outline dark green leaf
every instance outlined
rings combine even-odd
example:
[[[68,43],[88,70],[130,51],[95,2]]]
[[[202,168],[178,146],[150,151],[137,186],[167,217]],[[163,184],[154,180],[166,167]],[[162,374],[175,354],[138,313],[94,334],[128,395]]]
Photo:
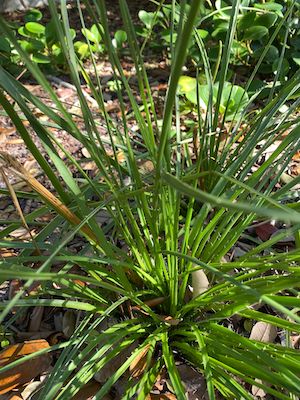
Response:
[[[9,41],[4,37],[0,37],[0,52],[3,52],[10,53],[11,49],[11,47]]]
[[[37,53],[33,55],[32,60],[37,63],[44,64],[48,64],[52,61],[45,55],[40,53]]]
[[[280,73],[282,76],[286,76],[288,74],[290,66],[288,60],[284,58],[280,69],[281,69]],[[272,65],[272,69],[274,73],[277,71],[279,64],[279,60],[275,60]]]
[[[257,4],[259,3],[254,4],[254,6],[255,8],[262,9],[266,10],[279,12],[282,11],[283,7],[281,4],[269,1],[270,2],[261,3]]]
[[[257,13],[253,11],[252,12],[248,12],[241,17],[238,23],[238,30],[242,30],[242,31],[252,26],[256,17]]]
[[[264,26],[267,28],[269,28],[274,25],[278,17],[275,13],[264,13],[256,18],[255,21],[255,25]]]
[[[32,9],[28,11],[27,11],[25,15],[24,19],[26,23],[29,22],[36,22],[40,20],[41,20],[43,15],[41,11],[37,9]]]
[[[245,30],[243,38],[245,40],[259,40],[261,39],[268,34],[268,30],[266,27],[262,26],[255,25]]]
[[[279,58],[279,50],[273,45],[271,45],[270,48],[269,48],[264,60],[267,63],[272,63]],[[261,55],[264,50],[264,48],[262,47],[258,49],[252,54],[253,58],[258,59]]]

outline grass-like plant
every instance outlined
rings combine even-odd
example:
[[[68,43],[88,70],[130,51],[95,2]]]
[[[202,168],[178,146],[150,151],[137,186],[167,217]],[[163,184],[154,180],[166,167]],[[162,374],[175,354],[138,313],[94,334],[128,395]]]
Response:
[[[132,89],[111,39],[104,1],[83,1],[103,37],[113,70],[121,113],[120,119],[116,120],[106,112],[101,85],[93,55],[94,76],[90,76],[76,57],[69,29],[66,2],[61,0],[61,19],[53,1],[49,5],[79,99],[85,130],[80,129],[45,77],[18,44],[2,20],[2,27],[19,52],[31,73],[48,94],[55,106],[51,107],[31,93],[4,70],[0,69],[0,102],[53,188],[50,192],[9,155],[1,154],[3,173],[14,173],[28,184],[45,205],[29,215],[21,222],[29,227],[36,217],[50,210],[56,215],[28,244],[9,242],[4,238],[19,225],[12,223],[1,232],[2,246],[20,246],[19,256],[1,261],[0,277],[4,280],[15,278],[24,279],[24,287],[8,302],[1,303],[3,322],[13,307],[48,306],[82,310],[82,319],[69,341],[53,346],[51,350],[61,349],[60,355],[39,396],[43,400],[71,398],[100,371],[129,348],[130,354],[105,382],[95,398],[101,399],[140,356],[146,352],[141,375],[129,377],[123,398],[146,398],[162,369],[166,370],[176,398],[186,399],[185,389],[177,369],[176,360],[180,359],[193,366],[205,377],[209,398],[252,399],[251,386],[256,386],[278,399],[296,398],[300,385],[300,353],[290,347],[250,339],[230,328],[232,316],[269,323],[289,336],[291,332],[300,332],[299,302],[298,291],[300,284],[299,251],[277,252],[275,244],[285,236],[294,235],[299,246],[300,213],[298,205],[293,202],[292,191],[299,178],[277,185],[290,160],[299,147],[300,117],[294,114],[300,101],[295,95],[300,86],[300,72],[296,73],[262,109],[253,113],[254,95],[231,125],[226,122],[227,134],[224,138],[226,111],[219,112],[237,20],[239,1],[233,0],[230,22],[219,71],[212,71],[201,38],[197,38],[210,95],[205,111],[199,104],[196,128],[189,133],[182,129],[177,90],[200,1],[191,1],[188,15],[184,14],[185,1],[181,2],[180,20],[171,30],[177,33],[176,45],[171,50],[172,62],[163,115],[158,116],[126,1],[120,0],[120,8],[136,73],[139,90],[138,96]],[[66,131],[87,149],[99,171],[92,179],[50,131],[50,126]],[[255,222],[270,219],[285,222],[286,229],[261,244],[246,231]],[[81,79],[86,81],[97,104],[107,133],[103,136],[81,88]],[[242,236],[251,241],[251,249],[233,262],[224,258]],[[273,39],[290,14],[293,3],[267,45],[245,88],[249,86]],[[67,245],[77,235],[82,236],[82,250],[75,255]],[[28,120],[44,148],[44,154],[38,149],[24,120]],[[28,296],[24,295],[35,281],[39,283],[39,292]],[[49,121],[40,121],[32,111],[33,106],[48,117]],[[218,93],[212,103],[214,77],[218,76]],[[103,212],[109,216],[107,222],[101,225],[96,218]],[[123,99],[125,92],[131,107],[128,113]],[[270,146],[275,149],[268,159],[263,155]],[[132,119],[138,127],[138,132],[130,130]],[[71,269],[80,266],[82,273],[74,274]],[[78,8],[84,30],[84,21],[78,1]],[[0,371],[13,367],[20,359]],[[64,159],[59,157],[58,150],[63,151]],[[109,327],[103,328],[106,319]]]

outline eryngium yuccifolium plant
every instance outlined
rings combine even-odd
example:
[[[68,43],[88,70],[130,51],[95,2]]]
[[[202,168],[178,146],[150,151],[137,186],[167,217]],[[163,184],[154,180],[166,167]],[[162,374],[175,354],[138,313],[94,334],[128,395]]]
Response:
[[[1,320],[9,321],[12,309],[36,306],[61,307],[79,312],[78,324],[71,338],[44,351],[62,350],[38,397],[43,400],[70,399],[92,379],[114,365],[95,398],[102,399],[121,378],[128,377],[122,398],[145,399],[163,370],[177,399],[187,399],[187,389],[177,368],[179,361],[194,367],[204,379],[207,398],[252,399],[253,386],[278,399],[296,398],[300,385],[300,353],[289,346],[289,341],[266,342],[253,338],[241,326],[247,321],[253,324],[259,321],[287,338],[300,331],[298,290],[300,285],[299,248],[289,252],[280,251],[275,245],[285,237],[294,236],[299,245],[300,212],[293,198],[299,178],[283,182],[281,178],[299,147],[300,128],[297,114],[300,70],[290,80],[270,88],[272,94],[263,108],[258,109],[255,93],[230,124],[220,106],[228,74],[230,54],[241,2],[233,0],[227,36],[216,71],[195,28],[201,2],[194,0],[175,9],[173,1],[169,29],[178,37],[169,50],[172,56],[168,86],[162,110],[153,96],[134,27],[125,0],[120,0],[119,5],[135,75],[129,78],[123,71],[120,51],[113,46],[104,0],[82,1],[105,44],[116,85],[119,115],[107,112],[97,61],[91,47],[91,68],[88,72],[76,56],[69,28],[67,6],[63,0],[58,11],[53,0],[49,0],[49,7],[81,109],[75,116],[59,98],[46,77],[22,49],[2,19],[1,28],[14,44],[29,71],[51,100],[50,106],[0,67],[0,103],[39,166],[44,178],[37,180],[11,155],[1,153],[1,170],[5,176],[13,175],[25,182],[31,194],[44,205],[25,217],[28,229],[38,216],[51,211],[54,217],[25,243],[18,242],[19,256],[2,259],[0,273],[2,280],[17,278],[25,283],[10,301],[1,303]],[[185,126],[185,117],[180,114],[178,83],[186,60],[188,44],[192,34],[196,39],[205,69],[195,73],[204,75],[210,93],[206,107],[199,100],[192,130]],[[64,131],[85,148],[95,166],[95,176],[88,174],[81,163],[55,136],[53,129]],[[283,229],[262,243],[251,236],[251,225],[271,220],[281,222]],[[286,28],[293,6],[291,2],[243,89],[247,90],[279,30]],[[12,244],[6,238],[7,234],[25,223],[20,220],[20,224],[9,224],[1,233],[2,245],[8,249]],[[232,258],[237,241],[248,242],[243,252]],[[74,238],[81,238],[81,249],[74,253],[69,245]],[[82,84],[84,80],[94,104],[92,110]],[[132,373],[133,365],[142,358],[141,373]],[[77,5],[83,29],[86,21],[78,1]],[[218,82],[217,96],[212,96],[216,78]],[[10,187],[17,199],[22,194]]]

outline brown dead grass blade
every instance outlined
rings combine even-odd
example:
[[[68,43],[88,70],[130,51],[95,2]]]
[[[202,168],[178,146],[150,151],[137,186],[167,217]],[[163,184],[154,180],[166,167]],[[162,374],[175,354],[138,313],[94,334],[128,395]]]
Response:
[[[4,152],[0,152],[0,156],[5,163],[3,167],[8,169],[19,177],[29,185],[34,191],[38,193],[43,200],[48,204],[49,204],[61,215],[72,224],[76,226],[80,224],[81,220],[65,205],[35,178],[12,156]],[[91,229],[85,224],[81,229],[81,230],[89,239],[96,243],[100,245],[97,238]]]
[[[48,353],[36,357],[30,360],[30,364],[25,362],[1,374],[0,375],[0,395],[8,392],[19,386],[28,382],[40,374],[48,369],[51,363],[51,357]],[[42,339],[37,340],[33,340],[9,346],[0,352],[0,367],[7,365],[27,355],[32,354],[40,350],[50,347],[47,341]]]
[[[20,217],[22,223],[24,227],[28,233],[36,249],[37,253],[37,254],[41,255],[40,249],[38,247],[30,229],[27,223],[23,213],[13,186],[10,184],[9,180],[6,175],[4,170],[3,167],[0,167],[0,172],[7,188],[8,189],[11,196],[13,202]]]

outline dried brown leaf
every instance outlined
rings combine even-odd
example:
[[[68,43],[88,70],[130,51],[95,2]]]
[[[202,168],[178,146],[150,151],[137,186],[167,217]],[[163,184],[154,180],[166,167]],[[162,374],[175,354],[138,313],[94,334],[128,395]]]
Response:
[[[300,335],[291,335],[290,339],[291,343],[294,348],[299,349],[300,345]]]
[[[75,329],[76,322],[76,318],[74,313],[72,310],[68,310],[64,313],[63,320],[63,326],[62,330],[66,338],[70,338],[73,333]]]
[[[267,342],[272,343],[275,339],[277,336],[277,328],[274,326],[270,324],[265,322],[259,321],[253,327],[250,334],[250,339],[251,339],[263,342]]]
[[[91,158],[91,155],[88,150],[84,147],[84,149],[83,147],[81,151],[83,155],[83,156],[87,158]]]
[[[20,280],[16,279],[14,279],[10,281],[8,297],[10,301],[16,294],[17,294],[17,292],[21,290],[23,286]]]
[[[273,225],[269,222],[265,222],[267,223],[257,225],[255,229],[256,235],[263,241],[267,241],[278,229]]]
[[[92,380],[85,385],[72,399],[73,400],[90,400],[95,396],[97,392],[101,389],[102,385],[94,380]],[[105,400],[110,400],[111,398],[110,396],[106,395],[106,396],[102,398]]]
[[[39,331],[41,324],[44,312],[44,307],[36,306],[33,310],[30,317],[29,330],[29,331],[34,332],[35,332]]]
[[[300,175],[300,165],[293,165],[291,168],[293,175],[297,175],[296,176]]]
[[[152,161],[150,160],[144,160],[139,163],[138,164],[139,169],[140,173],[144,174],[148,174],[154,171],[154,165]]]
[[[182,320],[174,318],[171,316],[160,316],[160,319],[168,325],[175,326],[177,326],[180,322]]]
[[[145,301],[144,302],[147,306],[152,307],[154,307],[161,304],[165,301],[166,297],[159,297]]]
[[[97,382],[101,383],[105,383],[116,371],[119,367],[124,364],[127,359],[132,353],[134,351],[138,344],[137,342],[134,342],[115,357],[105,364],[105,366],[99,371],[94,374],[94,378]]]
[[[149,394],[146,398],[146,400],[177,400],[176,396],[174,394],[170,393],[166,393],[162,394]]]
[[[29,230],[21,227],[9,233],[9,237],[10,236],[16,239],[25,240],[27,241],[32,240],[34,241],[34,238],[36,234],[36,230],[35,229]]]
[[[261,388],[257,386],[253,385],[252,386],[251,391],[254,396],[256,397],[260,397],[262,398],[266,396],[266,392]],[[256,378],[255,381],[259,383],[263,383],[262,382],[261,380]]]
[[[26,385],[25,389],[22,391],[21,395],[23,400],[31,399],[34,394],[36,393],[39,388],[41,388],[41,382],[39,381],[34,381],[27,385]]]
[[[94,161],[90,161],[90,162],[83,163],[82,166],[83,170],[90,171],[96,170],[97,166],[95,162]]]
[[[5,168],[8,169],[19,177],[27,183],[33,190],[39,194],[41,198],[45,200],[46,203],[51,205],[57,212],[74,225],[79,225],[81,221],[73,212],[54,195],[34,177],[20,164],[16,158],[7,153],[0,151],[0,157],[5,164]],[[92,241],[99,244],[98,239],[94,233],[88,225],[84,225],[80,230],[87,235]]]
[[[148,343],[136,357],[132,362],[129,368],[132,377],[137,378],[141,375],[142,375],[145,370],[147,366],[147,356],[150,346]]]
[[[194,271],[192,274],[192,280],[193,294],[193,298],[197,297],[198,296],[207,290],[209,286],[209,282],[207,277],[205,273],[201,268],[200,270]]]
[[[3,135],[8,136],[16,132],[16,128],[14,127],[7,128],[5,127],[0,127],[0,135]]]
[[[293,155],[292,159],[296,161],[300,161],[300,151],[298,151]]]
[[[17,387],[30,381],[47,369],[51,363],[51,357],[49,353],[35,357],[30,360],[30,365],[25,362],[1,374],[0,375],[0,394],[6,393]],[[34,340],[14,345],[9,346],[0,352],[0,367],[4,366],[26,355],[32,354],[38,351],[49,347],[48,341],[41,339],[39,340]]]

